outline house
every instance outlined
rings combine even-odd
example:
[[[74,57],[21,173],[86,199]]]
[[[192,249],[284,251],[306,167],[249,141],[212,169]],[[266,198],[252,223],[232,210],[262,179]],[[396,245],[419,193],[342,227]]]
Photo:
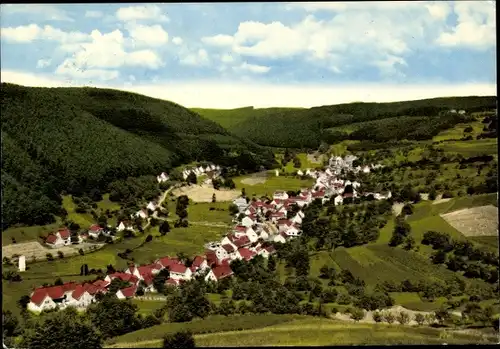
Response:
[[[356,181],[352,182],[352,186],[355,190],[356,189],[360,187],[360,183]]]
[[[131,216],[134,217],[139,217],[143,219],[145,219],[148,217],[148,213],[147,210],[143,209],[138,211],[133,215]]]
[[[160,183],[165,182],[169,180],[169,176],[164,172],[163,172],[158,176],[157,177],[157,181]]]
[[[212,269],[209,269],[207,273],[204,278],[206,282],[207,281],[211,281],[216,282],[217,280],[217,278],[214,273]]]
[[[225,245],[229,245],[231,246],[235,249],[237,249],[237,247],[234,242],[240,238],[241,237],[247,235],[241,235],[241,233],[238,237],[232,234],[228,234],[228,235],[224,237],[221,241],[221,245],[218,247],[221,248]],[[221,252],[220,257],[222,258],[217,258],[221,260],[227,257],[224,252]]]
[[[157,207],[156,203],[155,203],[152,201],[150,201],[146,207],[146,209],[153,211],[155,211],[155,210]]]
[[[364,174],[365,173],[369,173],[370,171],[370,167],[368,166],[364,166],[362,170]]]
[[[58,232],[49,234],[46,239],[45,243],[54,248],[59,247],[71,245],[71,236],[70,231],[66,228],[62,229],[61,228]]]
[[[29,310],[36,312],[40,312],[44,310],[51,309],[58,307],[64,308],[69,305],[74,304],[72,296],[73,290],[77,287],[76,283],[71,282],[56,286],[43,287],[35,289],[32,293],[30,297],[30,302],[27,306]]]
[[[88,231],[88,235],[96,239],[98,238],[100,234],[104,232],[104,229],[100,226],[96,224],[95,224],[91,226]]]
[[[237,225],[236,227],[235,225],[233,232],[236,237],[240,237],[241,236],[246,235],[246,230],[251,228],[241,225]]]
[[[136,286],[138,285],[132,285],[132,286],[122,289],[118,290],[116,294],[116,295],[118,299],[122,299],[131,298],[135,296],[138,287]]]
[[[269,231],[267,227],[264,227],[260,232],[259,238],[266,240],[269,239],[270,235]]]
[[[284,231],[285,231],[292,225],[292,221],[287,219],[279,219],[277,223],[279,232]]]
[[[206,258],[201,256],[196,256],[193,261],[191,267],[190,267],[193,274],[199,271],[201,272],[209,268]]]
[[[256,242],[259,238],[259,237],[256,232],[255,232],[253,228],[249,227],[246,231],[246,235],[250,241],[252,243]]]
[[[273,223],[275,223],[280,219],[285,218],[285,214],[282,212],[275,212],[270,215],[270,218]]]
[[[249,205],[245,197],[239,197],[233,201],[233,205],[234,203],[238,208],[240,213],[244,212],[248,206]]]
[[[241,222],[242,225],[246,227],[250,227],[254,225],[255,224],[255,220],[249,216],[243,218]]]
[[[192,273],[190,269],[183,264],[181,263],[174,263],[176,264],[172,264],[169,266],[170,278],[180,280],[187,280],[191,279]]]
[[[231,269],[228,265],[220,265],[222,266],[218,266],[213,269],[212,270],[216,280],[219,281],[224,278],[229,277],[233,275],[233,271]]]
[[[118,231],[122,231],[127,230],[133,231],[133,226],[129,223],[131,222],[125,221],[121,221],[123,222],[120,222],[117,228]]]
[[[241,247],[247,246],[251,244],[252,242],[249,238],[247,235],[243,236],[234,241],[234,245],[233,243],[232,246],[236,246],[235,250]],[[230,258],[231,256],[231,252],[228,251],[229,255]]]
[[[343,203],[343,199],[342,194],[341,196],[340,194],[336,196],[334,200],[334,204],[337,205],[341,205]]]
[[[305,174],[299,169],[297,172],[297,175],[302,176]]]
[[[211,251],[209,250],[205,252],[205,256],[207,260],[207,263],[210,268],[214,268],[218,263],[218,259],[215,251]]]
[[[238,251],[239,254],[241,258],[247,261],[248,261],[253,258],[256,254],[257,253],[253,252],[247,248],[240,248]]]
[[[292,224],[294,225],[289,226],[284,232],[287,236],[288,237],[296,237],[300,235],[300,230],[298,225]]]
[[[95,301],[95,296],[89,293],[89,289],[92,289],[96,287],[89,284],[79,284],[81,285],[77,285],[71,296],[73,300],[73,304],[77,307],[81,308],[85,308]]]
[[[125,273],[128,274],[132,275],[136,277],[140,280],[142,279],[141,273],[139,271],[138,267],[134,265],[135,266],[131,266],[125,270]]]
[[[284,191],[275,191],[273,195],[273,199],[285,200],[288,199],[288,194]]]
[[[284,237],[283,233],[281,234],[276,234],[278,235],[274,236],[273,241],[276,242],[285,243],[286,241],[285,237]]]
[[[180,280],[176,280],[176,279],[169,278],[166,282],[167,287],[168,286],[175,287],[179,285],[180,284]]]
[[[125,281],[129,282],[133,284],[137,284],[139,282],[139,278],[134,275],[126,273],[117,272],[112,274],[107,275],[105,279],[104,280],[109,283],[111,283],[113,279],[118,278]]]
[[[302,217],[299,217],[301,216],[297,214],[292,218],[291,222],[292,220],[292,224],[293,223],[301,224],[302,222]]]
[[[144,275],[143,276],[143,282],[145,286],[144,288],[144,292],[148,292],[155,293],[157,292],[156,288],[154,286],[154,276],[151,274],[146,274]]]

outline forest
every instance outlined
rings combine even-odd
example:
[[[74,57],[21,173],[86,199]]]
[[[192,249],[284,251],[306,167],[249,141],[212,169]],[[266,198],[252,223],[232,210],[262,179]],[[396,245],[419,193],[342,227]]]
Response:
[[[496,108],[496,97],[451,97],[390,103],[354,103],[316,107],[308,109],[287,109],[283,108],[265,109],[254,109],[254,113],[248,108],[226,111],[220,110],[218,115],[216,110],[201,110],[202,115],[227,125],[228,129],[237,135],[261,145],[276,147],[301,148],[317,148],[322,142],[331,143],[338,142],[346,139],[365,140],[380,142],[405,139],[416,140],[430,139],[440,131],[467,120],[467,116],[449,113],[451,109],[459,110],[463,109],[469,114],[473,112],[489,111]],[[335,132],[329,129],[350,124],[364,123],[362,127],[351,135],[341,132]],[[228,113],[233,117],[241,121],[228,124],[225,120]],[[397,133],[383,132],[388,126]]]
[[[80,195],[95,189],[105,192],[109,184],[117,180],[146,175],[156,175],[163,171],[168,171],[176,166],[194,161],[210,161],[224,166],[236,164],[243,171],[253,171],[274,165],[273,153],[247,140],[235,136],[214,122],[205,119],[193,112],[173,103],[126,92],[93,88],[38,88],[2,83],[1,90],[2,152],[2,205],[3,213],[2,230],[19,223],[30,225],[52,223],[61,210],[61,193]]]

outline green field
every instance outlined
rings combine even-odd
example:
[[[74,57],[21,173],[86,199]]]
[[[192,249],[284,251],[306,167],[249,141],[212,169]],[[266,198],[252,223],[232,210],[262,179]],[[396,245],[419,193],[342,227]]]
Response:
[[[73,201],[72,197],[69,195],[65,195],[67,196],[63,196],[63,202],[62,207],[67,211],[68,215],[67,219],[74,222],[74,223],[78,224],[83,228],[88,227],[96,222],[95,221],[91,214],[87,213],[83,214],[77,213],[75,211],[77,207]]]
[[[12,238],[15,238],[17,243],[25,242],[30,241],[37,240],[39,235],[45,236],[61,227],[61,222],[59,217],[56,222],[52,224],[41,226],[19,227],[13,227],[6,230],[2,232],[2,245],[12,244]]]
[[[437,147],[448,153],[456,153],[461,154],[465,157],[469,157],[483,155],[497,155],[498,153],[497,139],[487,138],[489,139],[484,139],[465,141],[453,141],[442,143],[437,145]]]
[[[228,209],[231,202],[200,203],[190,202],[187,210],[188,212],[188,220],[195,222],[204,222],[225,223],[230,224],[232,219]],[[209,210],[213,207],[220,210]],[[224,211],[219,211],[222,209]]]
[[[323,165],[322,160],[324,159],[324,155],[322,155],[318,158],[319,162],[314,162],[309,160],[307,155],[309,155],[306,153],[299,153],[295,156],[300,160],[301,164],[300,168],[296,168],[295,169],[293,161],[289,161],[284,168],[286,173],[293,173],[299,170],[300,169],[304,172],[304,170],[309,169],[321,168]],[[281,163],[282,157],[283,159],[283,155],[284,154],[279,153],[275,154],[276,159]]]
[[[496,337],[492,335],[484,337],[479,334],[452,333],[437,329],[422,327],[411,327],[398,325],[378,324],[355,324],[320,318],[304,318],[273,325],[262,326],[261,328],[247,329],[240,331],[220,331],[215,333],[201,334],[195,334],[196,345],[201,347],[220,346],[316,346],[343,345],[394,345],[417,344],[462,344],[495,343]],[[121,347],[138,347],[159,348],[162,344],[161,340],[150,340],[142,342],[119,343]]]
[[[144,316],[150,315],[154,313],[154,311],[160,308],[166,304],[166,302],[165,301],[157,300],[141,300],[136,298],[131,300],[132,303],[138,306],[138,313],[143,315]]]
[[[205,319],[196,319],[192,321],[184,323],[167,323],[140,330],[117,337],[111,340],[112,343],[117,343],[116,346],[120,347],[126,343],[140,342],[161,339],[166,333],[173,333],[183,330],[189,330],[196,334],[251,329],[266,327],[298,319],[303,319],[308,317],[297,315],[286,315],[264,314],[262,315],[257,314],[253,315],[236,315],[227,317],[225,316],[211,316]]]
[[[311,188],[314,183],[314,179],[307,179],[303,180],[298,178],[281,176],[277,177],[275,176],[274,171],[270,171],[266,180],[265,183],[259,183],[254,185],[246,184],[240,182],[246,178],[251,178],[251,176],[247,176],[235,177],[234,180],[237,189],[245,188],[247,195],[253,195],[260,196],[267,195],[272,196],[273,193],[278,190],[288,191],[291,190],[295,191],[304,188]]]
[[[445,130],[441,132],[437,135],[433,137],[433,141],[435,142],[451,140],[459,140],[464,137],[464,132],[465,128],[469,127],[469,126],[473,128],[473,131],[467,134],[475,138],[477,136],[483,131],[484,124],[479,121],[474,122],[457,124],[455,127]]]

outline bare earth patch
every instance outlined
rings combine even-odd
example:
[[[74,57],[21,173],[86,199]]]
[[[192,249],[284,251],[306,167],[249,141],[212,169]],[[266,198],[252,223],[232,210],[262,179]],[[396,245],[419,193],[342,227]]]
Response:
[[[496,207],[492,205],[464,209],[441,215],[442,218],[446,220],[449,224],[466,236],[498,236],[498,212]]]
[[[26,256],[26,262],[28,263],[33,262],[33,257],[35,257],[36,261],[45,260],[47,253],[51,253],[56,259],[58,251],[61,251],[65,257],[78,254],[78,251],[81,247],[84,251],[88,251],[92,249],[98,249],[105,245],[103,244],[91,244],[85,243],[77,245],[60,247],[61,248],[51,248],[43,246],[42,244],[36,241],[29,242],[19,243],[2,246],[2,253],[4,257],[12,258],[13,255],[22,255]]]
[[[218,201],[231,201],[235,199],[241,195],[241,191],[235,190],[229,190],[225,189],[219,190],[215,190],[212,186],[202,185],[193,185],[189,186],[185,186],[174,190],[173,193],[175,196],[186,195],[195,202],[212,202],[212,195],[215,193]]]
[[[420,196],[422,200],[429,200],[429,194],[427,193],[420,193]]]
[[[321,164],[323,159],[323,154],[314,153],[312,154],[307,154],[307,159],[310,163]]]
[[[242,184],[251,185],[253,185],[262,184],[266,182],[268,173],[266,172],[268,171],[263,171],[261,172],[255,173],[251,175],[251,177],[246,178],[242,180],[241,181]]]

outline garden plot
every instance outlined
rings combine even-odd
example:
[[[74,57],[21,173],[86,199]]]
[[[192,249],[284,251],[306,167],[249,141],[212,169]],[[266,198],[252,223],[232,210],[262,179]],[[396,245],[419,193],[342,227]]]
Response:
[[[497,207],[490,205],[465,209],[464,209],[441,215],[441,217],[447,221],[450,225],[466,236],[498,236],[498,214]]]
[[[81,248],[85,251],[100,249],[105,244],[82,244],[71,246],[66,246],[58,248],[48,248],[36,241],[31,242],[19,243],[7,245],[2,247],[2,253],[4,257],[12,258],[15,255],[22,255],[26,256],[26,262],[33,262],[33,258],[37,261],[46,260],[46,253],[51,253],[56,258],[59,251],[63,253],[66,256],[70,256],[78,254],[78,250]]]
[[[213,194],[215,193],[217,201],[231,201],[235,199],[241,195],[241,192],[237,190],[230,190],[226,189],[216,190],[211,186],[205,185],[193,185],[189,186],[185,186],[174,190],[173,193],[176,196],[187,195],[192,201],[197,202],[211,202]]]

